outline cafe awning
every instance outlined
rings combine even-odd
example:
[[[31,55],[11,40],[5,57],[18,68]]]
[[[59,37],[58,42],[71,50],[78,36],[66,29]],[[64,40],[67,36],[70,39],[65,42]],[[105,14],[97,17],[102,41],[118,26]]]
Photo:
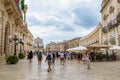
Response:
[[[101,44],[93,44],[95,45],[90,45],[86,47],[88,48],[108,48],[112,46]]]

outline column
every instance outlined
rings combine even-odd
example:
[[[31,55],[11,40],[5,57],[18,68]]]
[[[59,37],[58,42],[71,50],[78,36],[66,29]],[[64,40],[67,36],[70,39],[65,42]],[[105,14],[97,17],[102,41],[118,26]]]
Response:
[[[117,29],[119,28],[115,27],[115,41],[116,43],[114,44],[118,46],[119,44],[118,38],[118,34]]]
[[[101,36],[102,38],[101,33],[102,35],[101,30],[101,26],[99,29],[99,43],[100,45],[102,43]]]
[[[3,55],[4,51],[4,44],[5,32],[5,23],[6,23],[3,12],[1,12],[2,21],[1,28],[1,55]]]
[[[1,50],[2,52],[1,45],[2,47],[1,43],[1,39],[3,38],[1,38],[2,26],[2,12],[0,10],[0,54],[2,54],[2,53]]]

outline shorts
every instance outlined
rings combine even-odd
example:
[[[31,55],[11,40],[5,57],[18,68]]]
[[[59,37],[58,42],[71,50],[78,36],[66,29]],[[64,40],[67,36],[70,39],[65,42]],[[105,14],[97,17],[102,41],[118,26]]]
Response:
[[[38,58],[38,61],[41,61],[42,59],[43,58]]]

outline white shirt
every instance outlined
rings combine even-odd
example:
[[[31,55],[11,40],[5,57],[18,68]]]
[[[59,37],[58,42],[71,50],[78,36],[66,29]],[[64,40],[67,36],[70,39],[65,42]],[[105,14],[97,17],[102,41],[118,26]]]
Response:
[[[60,55],[60,58],[64,58],[64,54],[62,53],[58,54]]]

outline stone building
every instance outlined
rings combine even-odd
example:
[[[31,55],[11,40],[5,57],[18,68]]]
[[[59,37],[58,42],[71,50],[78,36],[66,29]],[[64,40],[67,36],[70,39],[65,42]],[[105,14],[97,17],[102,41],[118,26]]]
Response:
[[[85,46],[86,47],[92,45],[100,45],[105,43],[102,43],[102,37],[101,39],[102,35],[102,32],[101,31],[102,27],[100,23],[96,28],[96,30],[95,28],[92,32],[85,36],[79,39],[79,46]]]
[[[46,45],[46,50],[47,52],[51,51],[52,52],[56,52],[56,43],[54,42],[50,42],[50,43]]]
[[[79,37],[72,39],[68,41],[67,40],[66,47],[67,49],[77,47],[79,46],[79,39],[82,37]]]
[[[120,20],[120,0],[103,0],[102,3],[101,7],[102,6],[101,10],[102,22],[102,26],[103,38],[102,38],[104,42],[104,44],[111,45],[120,45],[120,24],[119,26]]]
[[[28,30],[26,21],[26,17],[27,5],[24,5],[24,3],[20,4],[22,3],[17,1],[19,0],[0,0],[0,61],[4,60],[5,58],[6,57],[13,54],[18,54],[18,53],[23,51],[26,48],[27,51],[26,45],[27,47],[27,40],[29,40],[29,43],[32,44],[28,46],[31,46],[32,45],[33,37],[29,30]],[[24,0],[20,0],[22,1]]]
[[[44,51],[44,47],[43,40],[38,37],[39,38],[34,39],[34,48],[36,51],[40,51],[43,52]]]

